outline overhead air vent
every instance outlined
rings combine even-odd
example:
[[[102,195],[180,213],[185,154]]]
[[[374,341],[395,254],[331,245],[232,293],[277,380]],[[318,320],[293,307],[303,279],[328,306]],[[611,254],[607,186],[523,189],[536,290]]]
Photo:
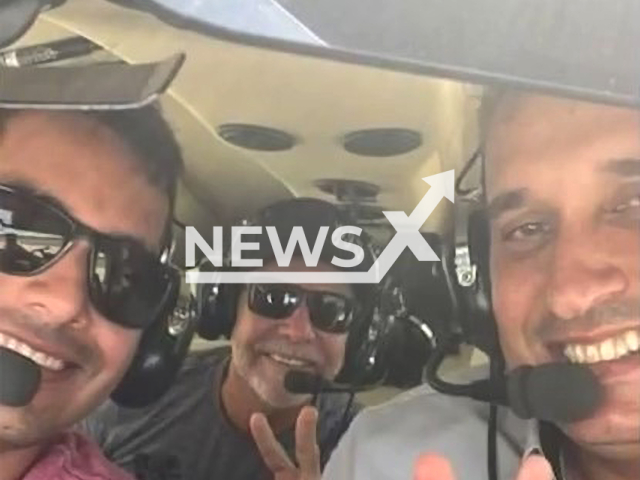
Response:
[[[235,146],[255,151],[272,152],[276,152],[289,150],[294,147],[297,142],[295,137],[291,134],[282,130],[272,128],[258,125],[233,123],[220,125],[217,129],[218,134],[227,142]]]
[[[380,191],[380,186],[367,182],[354,180],[340,179],[320,179],[315,182],[316,187],[324,193],[334,196],[338,202],[375,202]]]
[[[380,128],[355,131],[345,135],[342,140],[342,144],[345,150],[355,155],[374,157],[388,157],[400,155],[408,153],[418,148],[422,145],[422,136],[420,132],[414,130],[402,128]]]

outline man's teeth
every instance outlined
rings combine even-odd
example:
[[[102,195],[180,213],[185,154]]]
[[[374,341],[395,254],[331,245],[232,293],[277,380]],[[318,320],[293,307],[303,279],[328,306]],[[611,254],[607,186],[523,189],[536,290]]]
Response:
[[[0,333],[0,347],[4,347],[32,360],[37,364],[45,368],[56,371],[61,371],[66,366],[64,361],[50,356],[42,352],[36,351],[26,344],[6,335]]]
[[[281,363],[291,367],[296,368],[308,367],[311,363],[290,357],[287,357],[276,354],[270,354],[269,356],[274,360],[279,363]]]
[[[634,330],[630,330],[619,335],[594,344],[569,344],[565,346],[564,351],[565,356],[573,363],[585,363],[590,364],[605,361],[617,360],[629,354],[640,351],[640,332]]]

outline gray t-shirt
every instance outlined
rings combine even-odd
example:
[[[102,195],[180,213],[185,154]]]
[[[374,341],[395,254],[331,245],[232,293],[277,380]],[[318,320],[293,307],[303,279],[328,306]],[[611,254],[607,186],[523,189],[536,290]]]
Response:
[[[415,463],[421,454],[428,453],[443,455],[452,462],[456,480],[487,480],[487,446],[489,406],[466,398],[445,396],[432,390],[427,384],[402,394],[385,404],[365,409],[358,415],[334,452],[323,473],[322,480],[405,480],[413,478]],[[529,423],[515,417],[505,409],[500,409],[497,444],[500,480],[511,480],[516,478],[517,468],[526,448]]]
[[[228,346],[190,355],[174,385],[159,401],[144,409],[125,409],[108,400],[80,426],[99,443],[107,457],[142,480],[260,480],[272,478],[250,435],[239,430],[232,425],[221,407],[220,388],[227,369],[230,351]],[[344,394],[320,395],[316,404],[319,410],[318,440],[324,464],[358,410],[358,406],[352,406],[342,422],[348,403],[348,396]],[[294,446],[294,426],[277,437],[293,459]]]

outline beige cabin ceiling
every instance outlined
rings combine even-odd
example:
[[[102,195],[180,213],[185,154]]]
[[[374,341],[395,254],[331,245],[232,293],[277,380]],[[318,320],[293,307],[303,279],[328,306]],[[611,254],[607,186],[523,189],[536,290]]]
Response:
[[[100,0],[70,0],[67,4],[44,15],[21,42],[28,44],[78,34],[90,39],[125,61],[134,63],[156,60],[179,51],[187,53],[187,60],[163,102],[185,152],[187,169],[180,194],[177,217],[180,221],[210,233],[210,227],[253,212],[273,201],[291,196],[312,196],[332,200],[313,185],[319,178],[342,178],[368,181],[380,186],[379,204],[389,209],[411,211],[428,189],[422,177],[460,166],[472,148],[475,102],[469,88],[458,83],[236,45],[166,25],[149,15],[128,10]],[[338,140],[345,132],[374,127],[404,127],[421,131],[424,145],[412,153],[388,158],[359,157],[345,152]],[[270,153],[250,151],[229,145],[216,134],[216,125],[236,122],[259,124],[285,130],[299,138],[299,144],[288,152]],[[423,229],[441,229],[446,208],[440,208],[429,220]]]

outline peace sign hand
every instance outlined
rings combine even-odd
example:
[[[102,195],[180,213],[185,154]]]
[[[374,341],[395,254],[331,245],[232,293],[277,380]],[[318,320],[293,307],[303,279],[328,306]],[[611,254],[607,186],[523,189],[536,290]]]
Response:
[[[250,420],[250,430],[265,463],[274,475],[274,480],[320,480],[321,476],[320,457],[320,451],[317,442],[316,432],[318,417],[317,409],[311,407],[304,407],[301,411],[296,422],[295,437],[296,460],[299,466],[295,465],[275,436],[265,416],[260,413],[255,413]]]

